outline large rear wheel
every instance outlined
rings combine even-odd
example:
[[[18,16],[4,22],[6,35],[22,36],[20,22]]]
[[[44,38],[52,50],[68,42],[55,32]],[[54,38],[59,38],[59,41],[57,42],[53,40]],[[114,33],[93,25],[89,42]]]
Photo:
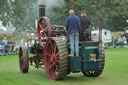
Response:
[[[24,47],[20,47],[19,50],[19,63],[20,71],[23,73],[27,73],[29,69],[29,55],[27,47],[23,46]]]
[[[52,38],[48,39],[48,40],[44,49],[44,63],[46,72],[48,77],[53,80],[62,80],[66,77],[68,70],[68,54],[65,42],[64,41],[62,38],[59,38],[55,37],[57,38]]]

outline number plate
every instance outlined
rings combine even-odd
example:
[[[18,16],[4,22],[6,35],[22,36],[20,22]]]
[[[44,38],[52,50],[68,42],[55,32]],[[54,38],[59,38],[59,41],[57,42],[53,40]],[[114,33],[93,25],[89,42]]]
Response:
[[[89,56],[89,60],[93,61],[96,60],[96,54],[90,54]]]

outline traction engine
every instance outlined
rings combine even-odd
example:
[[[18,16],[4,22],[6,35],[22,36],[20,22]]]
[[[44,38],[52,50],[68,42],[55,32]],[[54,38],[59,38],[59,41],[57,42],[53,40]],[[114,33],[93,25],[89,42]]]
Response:
[[[35,44],[31,47],[31,51],[29,52],[33,55],[31,56],[29,56],[28,48],[24,46],[21,46],[19,50],[19,63],[20,71],[23,73],[27,73],[29,70],[29,64],[34,66],[38,69],[41,68],[45,69],[46,73],[48,77],[49,78],[53,80],[63,80],[66,76],[67,75],[71,73],[71,72],[74,73],[82,72],[83,75],[89,77],[95,77],[99,76],[102,72],[103,71],[105,62],[104,49],[103,45],[101,32],[102,32],[100,21],[102,21],[100,17],[99,18],[99,26],[100,30],[99,41],[80,41],[79,44],[79,49],[80,53],[78,54],[81,56],[69,56],[70,48],[69,40],[68,39],[64,26],[57,26],[52,27],[50,23],[50,19],[44,16],[46,14],[42,14],[45,10],[45,5],[40,5],[39,8],[40,13],[40,18],[38,22],[37,31],[38,39],[35,39]]]

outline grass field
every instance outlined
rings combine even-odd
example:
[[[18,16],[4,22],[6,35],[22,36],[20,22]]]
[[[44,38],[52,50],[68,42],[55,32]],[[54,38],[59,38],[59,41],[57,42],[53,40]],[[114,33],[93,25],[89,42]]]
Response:
[[[128,48],[113,48],[109,49],[106,49],[105,51],[106,59],[104,73],[103,71],[102,75],[96,78],[89,78],[82,75],[82,73],[71,74],[66,77],[65,80],[61,81],[55,81],[48,79],[44,70],[42,69],[40,69],[38,70],[33,67],[30,66],[30,69],[28,74],[26,74],[20,73],[19,68],[18,60],[18,56],[16,55],[4,56],[0,56],[0,85],[128,85]]]

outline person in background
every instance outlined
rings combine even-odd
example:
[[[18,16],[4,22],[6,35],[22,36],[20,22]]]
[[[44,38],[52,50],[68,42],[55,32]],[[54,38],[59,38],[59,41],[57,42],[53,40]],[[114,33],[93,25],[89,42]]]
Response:
[[[30,38],[27,42],[28,46],[29,54],[31,51],[32,43]]]
[[[121,46],[122,44],[122,39],[123,38],[119,37],[117,42],[118,46]]]
[[[74,52],[76,56],[79,56],[79,40],[80,26],[80,22],[79,17],[74,14],[75,13],[74,10],[70,10],[69,12],[69,16],[66,21],[65,24],[65,26],[68,32],[70,43],[70,47],[71,49],[69,57],[70,56],[74,56]]]
[[[80,41],[91,40],[91,29],[89,29],[89,27],[91,24],[91,23],[88,17],[87,18],[87,14],[84,12],[81,13],[80,22],[80,29],[81,27],[80,36]]]
[[[15,43],[14,40],[14,38],[11,38],[10,47],[10,51],[13,52]]]
[[[122,41],[124,46],[128,45],[127,44],[127,41],[125,37],[126,36],[123,36]]]
[[[28,47],[28,44],[26,40],[24,43],[25,48],[26,47]]]
[[[8,46],[8,42],[7,37],[4,37],[3,41],[4,47],[4,55],[5,53],[8,57],[8,49],[7,51]]]
[[[20,46],[26,45],[25,44],[24,38],[23,37],[20,41]]]
[[[14,39],[12,37],[11,40],[10,44],[13,45],[14,43]]]
[[[35,40],[33,36],[31,42],[33,47],[34,43],[35,45]]]
[[[113,37],[112,44],[113,44],[113,48],[116,48],[117,44],[117,38],[115,37]]]
[[[2,41],[0,44],[0,52],[1,56],[3,56],[4,50],[4,46],[2,45]]]
[[[15,46],[13,50],[17,55],[18,53],[18,49],[19,51],[20,46],[15,38],[14,42],[15,40]]]

